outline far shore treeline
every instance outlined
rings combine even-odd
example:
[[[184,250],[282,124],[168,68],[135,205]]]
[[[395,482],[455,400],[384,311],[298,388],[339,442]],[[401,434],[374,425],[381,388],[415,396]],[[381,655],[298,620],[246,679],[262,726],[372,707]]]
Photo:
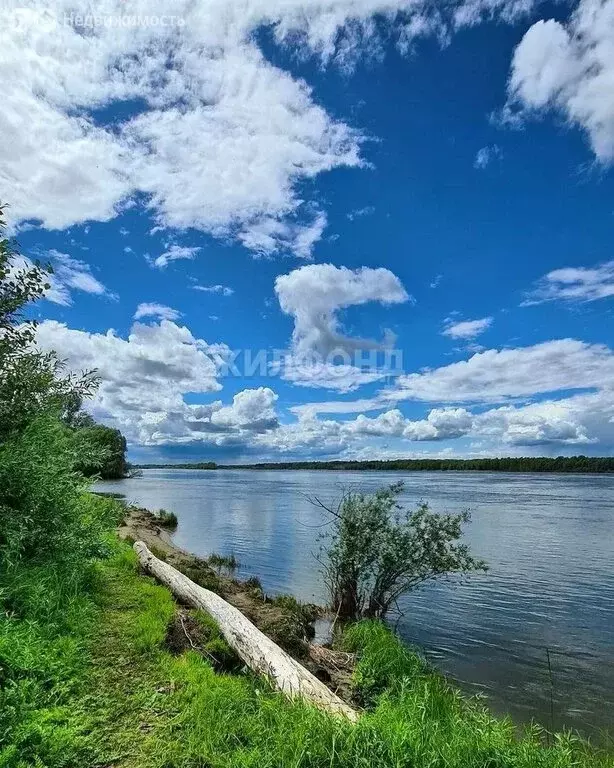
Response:
[[[465,459],[407,459],[360,461],[309,461],[223,465],[211,462],[154,464],[143,464],[135,465],[135,469],[200,469],[204,470],[225,469],[280,470],[316,470],[379,471],[394,470],[401,471],[479,471],[502,472],[557,472],[580,473],[605,473],[614,472],[614,457],[589,457],[581,455],[568,457],[516,457]]]

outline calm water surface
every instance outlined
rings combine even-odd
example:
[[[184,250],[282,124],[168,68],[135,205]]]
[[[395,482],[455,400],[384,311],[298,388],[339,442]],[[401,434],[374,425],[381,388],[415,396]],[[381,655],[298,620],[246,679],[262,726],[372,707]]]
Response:
[[[100,489],[123,492],[129,501],[154,509],[162,507],[177,513],[180,522],[175,538],[177,545],[203,556],[215,551],[238,556],[244,574],[258,574],[267,592],[291,592],[303,600],[322,601],[324,597],[314,556],[324,515],[305,498],[308,493],[333,502],[347,485],[367,490],[401,479],[405,480],[404,502],[409,506],[426,499],[436,511],[472,510],[472,521],[466,535],[474,553],[489,561],[489,574],[473,576],[462,584],[432,584],[404,599],[399,631],[407,641],[421,646],[440,669],[455,678],[465,690],[484,692],[493,710],[510,713],[517,721],[537,720],[547,725],[575,727],[598,741],[606,729],[614,735],[614,476],[433,472],[339,472],[219,470],[214,471],[146,470],[141,478],[99,484]],[[551,649],[552,683],[548,672],[546,648]],[[554,718],[551,714],[551,687],[554,699]]]

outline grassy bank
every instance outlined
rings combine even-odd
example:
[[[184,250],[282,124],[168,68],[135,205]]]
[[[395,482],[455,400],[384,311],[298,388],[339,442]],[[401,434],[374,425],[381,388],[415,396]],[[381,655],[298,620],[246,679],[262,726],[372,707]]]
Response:
[[[355,697],[366,710],[357,726],[339,722],[306,706],[290,703],[239,667],[214,629],[202,615],[182,609],[180,626],[176,619],[178,609],[168,591],[139,574],[134,556],[126,544],[114,544],[114,556],[94,564],[77,584],[41,583],[38,573],[25,583],[20,606],[0,622],[0,767],[97,768],[120,766],[127,768],[311,768],[350,768],[374,766],[454,768],[613,766],[612,760],[589,750],[570,737],[558,737],[552,747],[545,747],[543,736],[536,729],[518,741],[511,722],[492,717],[479,703],[464,699],[380,624],[366,623],[349,628],[343,639],[344,648],[360,656],[354,675]],[[201,626],[197,644],[206,650],[201,654],[171,640],[179,625],[189,636]]]

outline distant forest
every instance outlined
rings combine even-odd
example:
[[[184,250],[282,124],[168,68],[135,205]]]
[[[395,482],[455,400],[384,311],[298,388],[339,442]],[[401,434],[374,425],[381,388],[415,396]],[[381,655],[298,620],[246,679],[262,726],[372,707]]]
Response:
[[[357,471],[380,470],[432,471],[558,472],[601,473],[614,472],[614,457],[560,456],[555,458],[545,457],[522,457],[466,459],[403,459],[376,461],[311,461],[264,463],[233,465],[219,465],[213,462],[174,464],[140,464],[136,468],[203,469],[305,470],[348,470]]]

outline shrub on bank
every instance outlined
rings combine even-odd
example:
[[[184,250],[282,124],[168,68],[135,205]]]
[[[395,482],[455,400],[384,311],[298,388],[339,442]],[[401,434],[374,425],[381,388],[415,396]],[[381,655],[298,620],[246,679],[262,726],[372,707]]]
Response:
[[[156,522],[162,527],[166,528],[170,530],[176,530],[178,524],[178,520],[177,515],[173,512],[169,512],[164,509],[160,509],[156,516]]]

